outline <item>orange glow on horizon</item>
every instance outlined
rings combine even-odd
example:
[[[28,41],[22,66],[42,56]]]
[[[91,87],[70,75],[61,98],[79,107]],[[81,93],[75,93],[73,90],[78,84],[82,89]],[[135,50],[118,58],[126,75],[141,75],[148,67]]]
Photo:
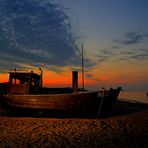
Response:
[[[126,85],[133,85],[142,83],[147,82],[148,82],[148,78],[146,74],[147,72],[148,74],[148,69],[143,72],[142,72],[145,66],[144,64],[134,63],[134,66],[133,63],[129,63],[128,66],[123,63],[124,64],[118,63],[107,63],[100,66],[96,66],[91,69],[91,70],[89,69],[88,73],[91,74],[94,81],[88,81],[88,85],[101,86],[105,86]]]
[[[85,88],[89,87],[90,88],[98,88],[106,86],[111,87],[111,86],[120,85],[132,85],[141,83],[146,82],[148,82],[148,78],[146,74],[147,72],[148,74],[148,70],[144,72],[141,72],[144,66],[142,64],[140,65],[136,64],[136,68],[135,66],[134,68],[132,64],[127,66],[126,64],[126,66],[113,63],[108,63],[101,66],[98,66],[98,65],[92,68],[85,71],[85,77],[84,81],[85,85]],[[43,71],[43,86],[46,87],[72,87],[72,72],[71,67],[64,67],[60,69],[62,70],[58,72],[48,71],[50,70],[44,68]],[[2,73],[4,74],[0,74],[0,83],[7,82],[8,82],[8,77],[9,77],[8,73]],[[82,77],[81,72],[79,72],[78,77],[78,85],[80,89],[82,86]],[[34,72],[40,73],[40,71],[35,71],[34,69]]]
[[[55,87],[72,87],[72,72],[63,72],[62,74],[58,74],[50,71],[45,71],[47,72],[44,72],[43,80],[43,84],[44,86]],[[82,86],[82,77],[81,73],[78,73],[78,85],[80,89]],[[94,80],[93,80],[86,78],[85,79],[85,84],[89,85],[93,85],[94,84]]]
[[[4,74],[0,74],[0,83],[8,82],[9,78],[8,73],[2,73]]]

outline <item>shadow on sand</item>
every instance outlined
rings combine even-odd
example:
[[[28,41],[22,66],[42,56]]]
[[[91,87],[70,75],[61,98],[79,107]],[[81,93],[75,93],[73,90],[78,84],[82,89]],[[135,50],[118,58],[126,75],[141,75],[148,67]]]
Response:
[[[111,111],[109,116],[114,116],[127,115],[139,112],[144,111],[148,109],[148,104],[146,104],[139,102],[135,101],[123,100],[119,100],[121,101],[117,101],[117,102],[113,107]]]

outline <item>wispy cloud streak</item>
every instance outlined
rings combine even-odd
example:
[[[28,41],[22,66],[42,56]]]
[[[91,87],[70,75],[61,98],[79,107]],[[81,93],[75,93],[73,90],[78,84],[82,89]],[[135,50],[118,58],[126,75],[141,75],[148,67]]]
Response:
[[[129,32],[125,33],[125,35],[120,39],[114,40],[115,42],[120,43],[124,45],[128,45],[135,44],[142,42],[145,38],[148,38],[148,33],[144,33],[134,32]]]

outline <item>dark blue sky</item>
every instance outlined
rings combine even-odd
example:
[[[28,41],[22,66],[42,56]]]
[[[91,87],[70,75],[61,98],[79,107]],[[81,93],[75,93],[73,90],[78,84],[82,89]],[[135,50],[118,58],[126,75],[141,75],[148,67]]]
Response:
[[[2,0],[0,3],[0,35],[1,33],[0,42],[0,47],[1,63],[5,63],[5,65],[2,64],[1,72],[3,69],[7,69],[11,67],[20,67],[20,65],[26,64],[43,65],[41,64],[63,66],[67,65],[71,63],[79,64],[79,56],[76,55],[78,49],[75,43],[75,38],[72,33],[71,24],[67,15],[64,11],[62,6],[58,5],[52,1],[48,1],[42,0],[44,1],[32,0]]]
[[[81,62],[80,55],[81,42],[84,42],[85,69],[87,78],[93,81],[93,87],[97,87],[99,85],[111,86],[120,84],[128,88],[141,89],[146,89],[148,86],[148,67],[147,69],[148,61],[148,13],[148,0],[0,0],[0,72],[2,73],[15,67],[18,68],[25,68],[32,65],[39,66],[46,65],[47,70],[51,70],[57,72],[62,71],[63,68],[67,66],[71,66],[71,69],[80,69]]]

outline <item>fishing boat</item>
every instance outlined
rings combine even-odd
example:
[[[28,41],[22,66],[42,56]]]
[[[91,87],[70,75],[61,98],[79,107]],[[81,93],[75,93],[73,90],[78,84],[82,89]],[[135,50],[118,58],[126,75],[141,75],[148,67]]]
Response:
[[[72,75],[72,87],[66,88],[44,88],[42,85],[42,72],[41,70],[41,74],[34,73],[33,71],[29,72],[22,72],[14,70],[9,72],[9,77],[8,88],[7,93],[3,94],[2,95],[2,101],[9,106],[18,110],[19,112],[19,109],[28,110],[48,111],[48,113],[62,113],[72,115],[72,114],[83,115],[92,114],[94,115],[108,113],[111,108],[116,101],[121,88],[114,89],[110,88],[110,90],[92,91],[94,92],[87,91],[83,89],[79,89],[78,86],[78,72],[73,70]]]

